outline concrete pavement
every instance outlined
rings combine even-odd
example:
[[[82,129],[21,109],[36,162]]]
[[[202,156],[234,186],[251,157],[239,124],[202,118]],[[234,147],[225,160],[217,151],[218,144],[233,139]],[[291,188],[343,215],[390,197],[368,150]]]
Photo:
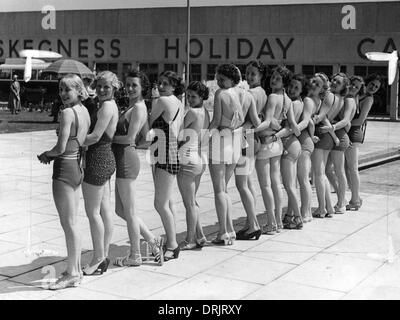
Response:
[[[179,259],[167,262],[161,267],[149,262],[137,268],[121,268],[112,266],[103,276],[85,277],[80,287],[55,292],[42,289],[65,269],[66,250],[64,237],[51,194],[51,177],[52,167],[40,164],[35,156],[54,145],[56,138],[54,131],[37,132],[0,135],[0,299],[212,299],[400,299],[400,260],[398,256],[400,248],[400,199],[395,196],[361,192],[364,203],[360,211],[337,215],[332,219],[313,220],[298,231],[286,230],[273,236],[264,235],[257,241],[236,241],[233,246],[210,246],[200,250],[181,252]],[[400,147],[400,123],[369,121],[366,140],[360,151],[360,163],[370,161],[374,157],[387,155]],[[164,235],[160,218],[153,207],[153,186],[150,168],[141,152],[141,171],[137,183],[138,213],[155,234]],[[198,193],[202,222],[208,238],[213,238],[218,229],[210,177],[207,169]],[[115,216],[115,230],[110,251],[111,258],[125,254],[129,247],[125,222]],[[83,264],[90,260],[92,247],[89,226],[81,199],[79,215],[83,247]],[[229,187],[229,193],[232,198],[235,225],[239,228],[245,219],[245,213],[232,178]],[[176,222],[179,242],[184,239],[186,227],[185,213],[177,186],[174,193],[177,208]],[[260,222],[265,224],[264,208],[258,187],[257,210]],[[393,260],[390,264],[386,260],[389,249],[393,249]],[[313,208],[318,204],[313,190]],[[112,182],[112,199],[114,195],[114,176]],[[336,202],[336,196],[332,193],[332,200]]]

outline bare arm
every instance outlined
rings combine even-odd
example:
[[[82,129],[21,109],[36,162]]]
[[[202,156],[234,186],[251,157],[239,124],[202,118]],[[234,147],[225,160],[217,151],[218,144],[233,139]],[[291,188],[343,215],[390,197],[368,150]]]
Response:
[[[314,116],[314,118],[313,119],[315,124],[317,124],[323,120],[327,115],[332,106],[332,105],[334,101],[334,94],[328,91],[322,103],[322,105],[319,111],[318,115]]]
[[[127,134],[128,135],[115,135],[113,139],[113,142],[119,144],[134,144],[136,140],[136,138],[142,127],[144,122],[148,122],[146,120],[147,116],[147,112],[144,107],[140,105],[132,109],[130,117],[129,128]]]
[[[302,114],[302,120],[297,124],[298,128],[300,131],[304,130],[308,126],[311,119],[312,112],[314,107],[314,103],[312,99],[307,97],[304,101],[303,113]]]
[[[211,122],[209,126],[209,130],[217,129],[219,126],[221,121],[222,113],[221,91],[221,90],[222,89],[220,89],[216,91],[214,98],[214,104],[213,117]]]
[[[269,128],[275,112],[276,106],[278,102],[277,95],[271,94],[268,98],[266,107],[265,108],[265,121],[262,122],[255,130],[255,132],[259,132]]]
[[[360,114],[358,118],[357,119],[353,119],[351,123],[354,126],[361,126],[365,121],[373,104],[373,97],[366,97],[360,104]]]
[[[351,123],[352,115],[353,117],[356,106],[355,101],[353,98],[346,98],[344,104],[344,112],[343,119],[340,120],[340,121],[333,125],[333,130],[335,131],[339,129],[341,129],[345,127],[349,124]]]
[[[63,154],[65,151],[66,145],[70,135],[71,127],[74,117],[73,111],[69,108],[64,110],[63,110],[60,115],[60,129],[58,135],[58,139],[56,145],[50,150],[45,152],[45,155],[50,158],[53,158]]]
[[[250,106],[248,110],[248,115],[251,122],[254,127],[258,127],[259,126],[261,122],[258,116],[256,103],[255,100],[252,95],[248,95]]]
[[[165,109],[165,104],[161,102],[160,98],[159,98],[152,104],[152,108],[149,120],[149,127],[153,127],[152,126],[154,122],[158,117],[164,113]]]
[[[94,144],[98,142],[110,123],[112,119],[114,106],[110,101],[105,101],[102,107],[102,108],[99,109],[98,114],[98,118],[94,129],[92,133],[87,135],[86,139],[85,140],[84,145],[89,146]]]

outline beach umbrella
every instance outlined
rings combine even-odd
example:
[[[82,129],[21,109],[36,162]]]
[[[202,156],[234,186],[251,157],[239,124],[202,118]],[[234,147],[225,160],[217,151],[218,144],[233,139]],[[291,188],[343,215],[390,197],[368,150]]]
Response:
[[[47,67],[43,72],[48,73],[55,73],[59,75],[72,74],[76,74],[80,76],[82,78],[87,78],[94,79],[94,75],[93,73],[87,66],[80,62],[72,59],[63,59],[56,61]]]

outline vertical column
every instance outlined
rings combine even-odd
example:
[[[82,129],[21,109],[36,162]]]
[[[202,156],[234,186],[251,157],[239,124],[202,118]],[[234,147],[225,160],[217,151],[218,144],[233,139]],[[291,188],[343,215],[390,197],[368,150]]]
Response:
[[[399,94],[399,68],[397,68],[395,79],[392,85],[391,86],[390,105],[390,120],[395,121],[399,119],[398,109],[399,109],[398,105],[399,99],[398,100]]]

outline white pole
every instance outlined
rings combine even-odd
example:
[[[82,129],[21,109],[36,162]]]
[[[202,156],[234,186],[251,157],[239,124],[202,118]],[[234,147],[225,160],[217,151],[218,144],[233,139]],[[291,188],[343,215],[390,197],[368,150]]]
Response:
[[[189,83],[190,67],[190,25],[191,18],[190,17],[190,0],[187,0],[187,50],[186,69],[186,77],[185,82],[186,80],[186,87]]]

